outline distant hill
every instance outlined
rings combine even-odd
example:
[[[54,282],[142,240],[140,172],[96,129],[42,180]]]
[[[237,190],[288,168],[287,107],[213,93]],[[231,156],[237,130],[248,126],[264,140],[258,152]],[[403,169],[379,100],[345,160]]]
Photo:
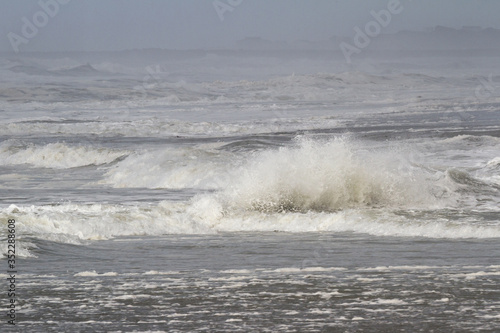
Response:
[[[381,34],[372,38],[369,47],[373,50],[458,50],[485,50],[500,49],[500,29],[487,28],[483,29],[479,27],[467,26],[460,29],[449,28],[442,26],[437,26],[426,31],[403,31],[393,34]],[[356,32],[353,30],[352,35],[343,37],[333,36],[329,40],[321,41],[310,41],[302,40],[290,42],[280,41],[272,41],[257,37],[248,37],[241,40],[236,43],[235,48],[243,50],[323,50],[327,49],[338,50],[340,43],[344,42],[354,45],[353,40]]]
[[[371,47],[375,49],[392,49],[415,50],[479,50],[500,49],[500,30],[491,28],[483,29],[479,27],[465,27],[461,29],[454,29],[441,26],[438,26],[427,31],[416,32],[414,31],[402,31],[395,34],[382,34],[374,38]]]
[[[241,40],[236,43],[236,47],[239,49],[258,50],[286,49],[293,48],[293,46],[286,42],[280,41],[272,41],[268,40],[258,37],[248,37]]]

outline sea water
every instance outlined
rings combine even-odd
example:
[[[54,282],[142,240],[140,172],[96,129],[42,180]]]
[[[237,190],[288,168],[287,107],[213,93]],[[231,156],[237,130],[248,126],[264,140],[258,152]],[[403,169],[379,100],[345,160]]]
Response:
[[[6,55],[0,58],[0,189],[1,247],[8,254],[8,219],[15,219],[16,251],[16,326],[7,324],[7,314],[1,328],[28,332],[71,331],[204,332],[311,332],[404,331],[409,332],[494,331],[500,324],[500,77],[489,74],[498,71],[498,58],[488,56],[471,58],[426,56],[367,61],[352,67],[325,51],[292,53],[235,51],[187,52],[158,50],[87,54],[29,54],[15,58]],[[1,290],[8,291],[8,261],[4,256]],[[10,300],[4,297],[5,314]]]

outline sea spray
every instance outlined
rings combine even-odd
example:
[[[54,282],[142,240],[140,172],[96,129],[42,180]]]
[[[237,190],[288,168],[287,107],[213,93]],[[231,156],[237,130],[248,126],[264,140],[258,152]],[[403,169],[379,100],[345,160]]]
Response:
[[[410,163],[396,157],[389,151],[381,155],[376,152],[359,152],[354,141],[346,137],[340,137],[327,140],[316,140],[300,136],[292,146],[261,152],[252,158],[237,172],[238,178],[233,180],[221,193],[221,197],[232,209],[236,207],[267,212],[292,212],[321,211],[330,212],[350,208],[412,205],[433,201],[430,189],[431,185],[422,171],[407,166],[393,165],[397,163]]]

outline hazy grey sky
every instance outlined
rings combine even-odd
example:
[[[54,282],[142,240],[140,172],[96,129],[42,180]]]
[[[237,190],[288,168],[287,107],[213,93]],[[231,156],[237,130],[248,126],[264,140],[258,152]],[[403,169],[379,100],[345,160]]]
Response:
[[[362,27],[373,18],[369,11],[386,9],[391,0],[21,0],[0,0],[0,51],[13,51],[12,44],[16,44],[20,52],[27,51],[72,50],[108,50],[155,47],[180,49],[221,47],[226,46],[246,37],[260,37],[272,40],[324,40],[334,35],[351,36],[356,25]],[[392,17],[389,25],[383,28],[383,32],[395,32],[401,30],[421,30],[427,27],[441,25],[458,28],[465,25],[500,28],[500,0],[400,0],[402,12]]]

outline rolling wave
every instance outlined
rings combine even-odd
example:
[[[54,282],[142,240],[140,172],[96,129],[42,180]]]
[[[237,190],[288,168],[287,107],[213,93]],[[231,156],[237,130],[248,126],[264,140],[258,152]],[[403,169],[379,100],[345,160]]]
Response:
[[[132,154],[118,163],[106,173],[105,177],[100,183],[110,185],[116,188],[159,188],[180,189],[187,188],[218,189],[217,180],[225,171],[224,166],[232,157],[220,151],[192,148],[165,148],[160,150],[155,150]]]
[[[0,165],[14,165],[27,164],[35,167],[59,169],[73,168],[91,165],[100,165],[110,163],[128,154],[128,152],[104,148],[98,148],[82,146],[69,146],[63,143],[52,143],[44,145],[25,144],[10,141],[0,144]]]
[[[0,93],[7,101],[18,102],[29,102],[36,101],[48,103],[66,102],[113,101],[122,100],[125,95],[128,99],[150,103],[159,99],[163,104],[174,105],[190,103],[216,104],[232,102],[307,102],[328,101],[353,103],[351,95],[355,92],[358,99],[376,102],[394,102],[394,91],[399,91],[401,86],[413,86],[415,91],[425,89],[430,85],[444,85],[443,78],[434,78],[417,74],[374,75],[362,72],[323,73],[296,75],[295,74],[252,81],[248,80],[189,82],[160,73],[154,73],[147,76],[122,75],[97,69],[89,63],[62,69],[48,69],[42,65],[28,63],[10,67],[8,71],[18,74],[53,77],[57,82],[52,82],[48,85],[29,86],[23,83],[20,87],[18,83],[8,89],[0,89]],[[84,83],[76,83],[71,80],[75,78],[87,78]],[[413,101],[416,96],[412,94],[406,97]],[[398,102],[403,100],[403,94],[398,94]],[[373,87],[377,87],[378,94],[374,95]],[[382,93],[386,98],[381,98]]]
[[[380,208],[366,209],[349,209],[333,212],[265,212],[253,210],[226,210],[215,196],[205,195],[196,197],[186,202],[163,201],[156,205],[67,204],[40,206],[11,206],[0,209],[0,218],[6,221],[7,218],[15,218],[19,229],[22,233],[19,238],[20,243],[32,243],[31,238],[48,240],[61,243],[84,244],[90,240],[101,240],[127,236],[158,236],[168,234],[208,234],[236,232],[278,232],[299,233],[308,232],[359,233],[380,236],[440,238],[454,239],[467,238],[500,238],[500,228],[499,224],[480,224],[474,223],[478,216],[466,216],[463,212],[447,209],[428,211],[416,215],[414,209],[405,213]],[[29,247],[24,246],[26,255],[29,256]],[[5,238],[4,231],[0,233]]]
[[[348,208],[408,205],[420,205],[435,201],[435,193],[451,192],[434,179],[434,175],[400,157],[396,152],[386,149],[383,154],[364,151],[352,140],[342,137],[329,140],[317,140],[299,137],[292,145],[281,147],[261,141],[257,150],[242,149],[247,146],[255,148],[254,142],[226,144],[221,149],[171,148],[130,155],[110,169],[102,182],[118,188],[135,187],[183,189],[183,188],[215,189],[219,200],[229,207],[268,212],[278,212],[335,211]]]
[[[16,65],[9,68],[10,71],[16,73],[21,73],[29,75],[46,76],[74,76],[78,77],[85,76],[94,76],[106,73],[99,71],[92,66],[88,63],[83,65],[78,65],[73,67],[53,70],[52,69],[48,69],[43,66],[39,64],[31,64],[33,63],[26,64],[22,63],[17,65]]]
[[[196,189],[197,194],[182,201],[162,201],[156,204],[78,204],[66,203],[43,206],[11,206],[0,209],[0,219],[16,218],[24,236],[77,244],[87,241],[137,235],[190,234],[209,234],[221,232],[352,232],[384,236],[445,238],[499,238],[500,231],[494,207],[482,212],[476,202],[479,193],[484,202],[497,196],[498,190],[466,171],[455,169],[437,170],[402,157],[401,152],[391,147],[378,146],[370,148],[351,138],[315,139],[308,137],[298,137],[290,145],[282,146],[263,141],[244,141],[237,144],[217,143],[132,153],[99,148],[73,147],[60,143],[37,146],[11,142],[1,145],[0,156],[9,163],[28,163],[38,167],[65,168],[88,165],[110,164],[100,184],[122,188],[146,187],[153,188]],[[484,168],[496,170],[497,158],[487,162]],[[468,211],[466,201],[468,194],[474,202]]]

